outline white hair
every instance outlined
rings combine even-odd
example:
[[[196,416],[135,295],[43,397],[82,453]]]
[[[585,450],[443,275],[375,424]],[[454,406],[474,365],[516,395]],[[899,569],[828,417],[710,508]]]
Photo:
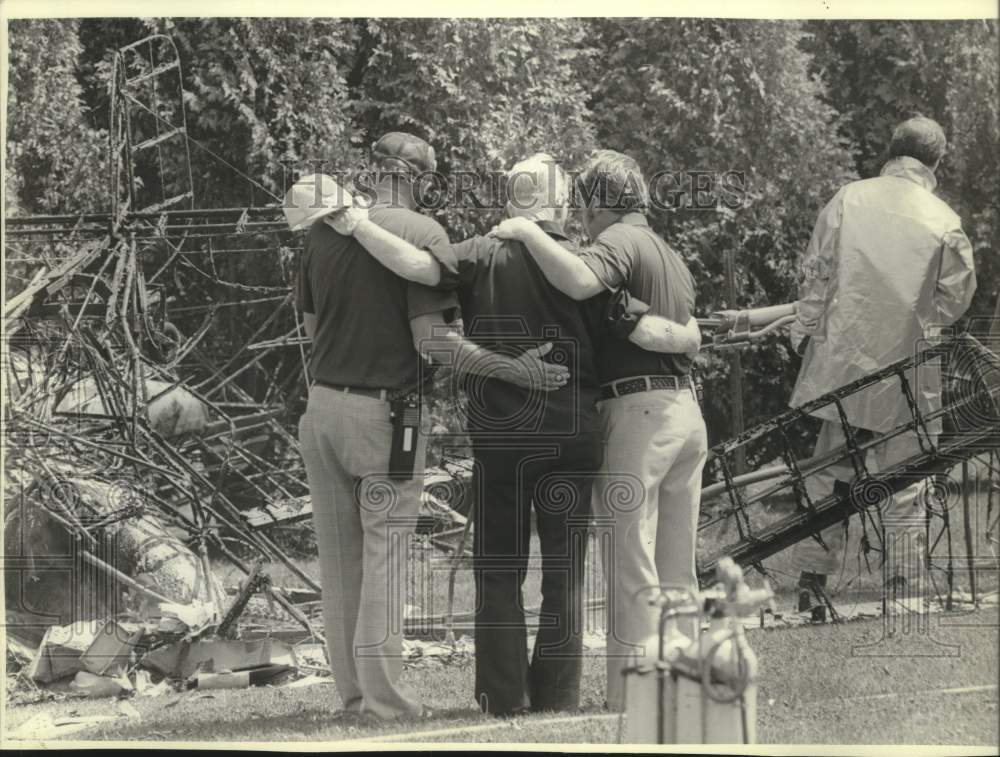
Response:
[[[568,211],[571,189],[569,177],[552,156],[546,153],[537,153],[513,165],[507,175],[507,201],[506,210],[509,217],[521,216],[533,221],[553,221],[560,224],[564,223]]]

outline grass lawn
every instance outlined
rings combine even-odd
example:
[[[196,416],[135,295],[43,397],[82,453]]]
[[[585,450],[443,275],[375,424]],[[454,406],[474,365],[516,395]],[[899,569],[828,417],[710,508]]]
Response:
[[[753,631],[748,638],[759,658],[758,739],[763,744],[941,744],[994,745],[998,744],[998,611],[995,605],[977,611],[927,615],[928,630],[912,627],[878,645],[884,634],[884,619],[872,618],[847,623]],[[322,742],[387,739],[395,741],[614,744],[619,720],[603,711],[604,659],[594,654],[585,658],[580,712],[573,715],[534,715],[502,723],[480,714],[472,698],[474,669],[471,659],[447,666],[430,659],[407,669],[403,678],[437,713],[427,721],[346,727],[330,717],[340,705],[335,686],[324,684],[303,688],[259,688],[237,691],[194,692],[128,700],[141,717],[119,718],[69,737],[75,740]],[[448,556],[438,550],[416,547],[411,557],[406,601],[417,615],[438,616],[446,611]],[[853,519],[843,570],[831,577],[830,594],[836,607],[849,614],[856,602],[880,596],[880,571],[869,574],[858,557],[860,529]],[[5,734],[41,712],[57,717],[117,714],[113,700],[68,700],[9,707],[4,712]],[[794,601],[796,576],[786,550],[764,563],[776,580],[779,609],[787,613]],[[993,554],[996,536],[985,524],[986,497],[972,499],[977,555]],[[457,573],[454,610],[459,614],[473,611],[475,594],[470,570]],[[523,599],[528,607],[538,605],[540,577],[537,541],[534,537]],[[597,599],[604,595],[597,551],[590,549],[586,584],[587,598]],[[276,586],[298,587],[302,581],[281,565],[267,569]],[[236,585],[242,575],[229,564],[215,566],[224,585]],[[603,632],[603,610],[587,612],[585,632]],[[998,573],[981,570],[978,591],[996,591]],[[712,534],[700,545],[703,551],[725,543],[733,534]],[[962,555],[960,511],[953,519],[956,555]],[[319,578],[316,559],[295,561],[310,577]],[[967,590],[968,580],[958,559],[955,587]],[[944,586],[941,571],[934,571],[939,591]],[[882,656],[861,654],[862,646]],[[280,623],[295,625],[289,617]]]
[[[995,607],[974,612],[930,615],[928,633],[912,632],[890,639],[876,649],[885,656],[860,656],[856,649],[883,639],[883,620],[874,619],[842,624],[754,631],[749,639],[760,660],[758,738],[761,743],[949,744],[990,745],[998,744],[998,615]],[[76,740],[321,742],[389,738],[394,741],[564,743],[614,743],[618,723],[599,709],[603,693],[603,659],[594,655],[585,659],[581,711],[577,716],[535,715],[502,724],[477,712],[472,700],[473,670],[471,661],[447,667],[429,662],[406,670],[405,679],[436,712],[430,720],[374,726],[344,727],[330,718],[340,703],[334,686],[326,684],[296,689],[269,688],[180,694],[129,700],[142,717],[121,718],[71,737]],[[68,700],[8,708],[4,723],[8,732],[41,711],[60,716],[116,713],[112,700]]]

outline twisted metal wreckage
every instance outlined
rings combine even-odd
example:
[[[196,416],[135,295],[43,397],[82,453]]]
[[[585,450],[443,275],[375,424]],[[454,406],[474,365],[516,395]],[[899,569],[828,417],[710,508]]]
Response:
[[[142,651],[147,668],[187,678],[214,654],[188,645],[182,661],[176,642],[242,640],[240,649],[214,647],[216,670],[248,662],[258,672],[281,656],[260,651],[260,639],[275,633],[238,625],[252,593],[262,593],[305,629],[297,637],[323,642],[302,600],[314,600],[321,587],[278,544],[271,530],[309,517],[309,498],[296,440],[283,423],[289,413],[283,399],[300,384],[306,353],[289,286],[250,286],[224,279],[225,259],[238,254],[259,254],[289,262],[295,245],[277,205],[216,209],[196,208],[190,148],[207,149],[188,136],[182,98],[180,58],[170,38],[156,34],[116,51],[110,88],[110,213],[7,218],[8,271],[22,271],[26,285],[4,308],[5,448],[5,562],[9,635],[34,647],[48,628],[50,648],[59,646],[51,628],[83,620],[105,619],[104,625],[71,653],[74,664],[62,671],[54,659],[33,661],[36,681],[82,669],[98,674]],[[882,548],[878,503],[919,476],[944,481],[949,471],[973,458],[990,474],[987,532],[997,528],[992,497],[1000,467],[1000,422],[995,408],[999,357],[967,334],[954,337],[796,410],[789,411],[714,447],[710,455],[721,480],[705,489],[701,533],[736,525],[736,539],[698,567],[702,581],[710,581],[720,556],[761,569],[763,559],[854,514],[873,529],[875,552]],[[896,380],[910,407],[910,422],[861,444],[846,425],[847,446],[824,457],[797,461],[791,449],[795,428],[815,406],[840,404],[854,392],[884,380]],[[455,571],[467,564],[471,463],[455,458],[428,472],[420,529],[450,563],[449,606],[444,616],[407,619],[407,630],[452,631]],[[715,334],[706,349],[736,348],[788,322],[788,308],[722,313],[701,323]],[[249,341],[221,360],[202,347],[224,307],[270,309]],[[944,360],[951,392],[943,410],[932,415],[919,411],[910,388],[912,373],[929,360]],[[865,449],[907,429],[918,433],[922,453],[888,470],[869,475],[864,462]],[[955,572],[949,506],[927,509],[928,555],[938,561],[944,544],[949,606]],[[859,475],[854,485],[816,503],[805,494],[805,478],[846,457]],[[782,443],[783,463],[748,473],[740,471],[746,450],[770,437]],[[209,566],[209,550],[227,559],[246,576],[234,596],[228,596]],[[308,590],[288,590],[272,585],[263,566],[279,563]],[[87,668],[87,655],[108,635],[129,640]],[[995,569],[995,557],[975,558],[967,519],[968,570]],[[785,495],[795,501],[787,514],[775,517],[767,504]],[[946,432],[932,443],[926,426],[940,416]],[[130,618],[146,621],[120,634],[123,602]],[[253,394],[236,380],[252,376],[263,390]],[[230,166],[254,189],[268,190]],[[207,304],[177,307],[204,295]],[[751,495],[745,487],[771,482]],[[183,189],[168,198],[165,186]]]

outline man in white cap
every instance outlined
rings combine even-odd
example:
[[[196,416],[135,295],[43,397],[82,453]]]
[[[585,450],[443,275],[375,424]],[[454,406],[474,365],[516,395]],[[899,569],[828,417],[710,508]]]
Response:
[[[477,508],[475,512],[474,566],[477,586],[475,695],[484,711],[502,718],[531,710],[573,710],[578,707],[581,671],[583,579],[592,486],[601,458],[602,437],[596,406],[600,390],[594,355],[598,339],[642,339],[651,347],[697,349],[701,337],[694,322],[673,325],[674,339],[665,345],[669,325],[657,317],[644,315],[645,305],[635,300],[617,309],[608,308],[609,297],[581,304],[551,286],[538,266],[518,242],[478,236],[455,245],[461,310],[469,339],[490,350],[515,355],[554,341],[553,359],[572,367],[572,382],[546,395],[485,377],[471,376],[466,382],[468,429],[476,456]],[[508,175],[507,214],[533,226],[562,248],[573,250],[563,230],[570,198],[570,180],[549,155],[539,153],[515,165]],[[528,564],[532,509],[534,513],[542,557],[542,602],[538,633],[530,661],[526,649],[526,630],[522,589]],[[430,263],[428,254],[411,253],[408,269],[416,271],[418,256]]]
[[[878,177],[853,182],[840,189],[820,213],[801,263],[797,319],[792,328],[792,343],[804,358],[790,404],[794,408],[899,360],[910,357],[928,344],[935,328],[950,325],[966,312],[976,287],[972,249],[958,216],[933,193],[937,183],[934,173],[946,149],[945,133],[934,120],[917,116],[898,125],[892,135],[887,161]],[[885,569],[891,586],[901,586],[923,556],[923,511],[919,483],[897,494],[882,506],[888,541]],[[842,407],[861,442],[910,420],[910,411],[899,381],[893,378],[843,399]],[[838,525],[822,531],[822,544],[810,537],[792,548],[793,563],[800,572],[799,611],[813,610],[813,619],[822,620],[822,605],[812,606],[811,595],[824,589],[827,575],[841,568],[845,528]],[[866,465],[871,473],[921,453],[917,436],[911,430],[872,447],[866,454]],[[917,375],[908,376],[917,405],[925,413],[940,409],[940,372],[935,364],[925,364]],[[808,476],[806,491],[815,502],[829,495],[837,482],[850,483],[856,474],[849,460]],[[844,431],[836,408],[830,404],[811,413],[823,421],[814,455],[826,454],[845,443]],[[933,438],[940,432],[940,419],[927,428]]]
[[[411,181],[417,172],[435,169],[433,150],[421,139],[397,132],[384,136],[373,150],[384,178],[376,188],[375,204],[368,210],[345,209],[352,203],[329,177],[312,177],[320,187],[298,187],[290,192],[286,210],[293,227],[310,225],[301,262],[296,301],[313,344],[308,369],[310,382],[308,407],[299,424],[299,439],[310,488],[320,563],[324,624],[332,673],[345,711],[385,718],[420,715],[426,708],[402,683],[402,619],[408,537],[414,532],[421,501],[427,424],[419,394],[421,341],[445,324],[445,316],[458,305],[454,294],[401,279],[363,250],[359,238],[389,258],[417,249],[435,260],[434,277],[456,270],[453,251],[440,224],[416,212]],[[439,341],[468,359],[467,365],[546,390],[566,383],[566,369],[540,362],[533,353],[511,357],[490,354],[450,333]],[[418,280],[429,269],[420,262],[408,271]],[[392,402],[397,396],[408,399],[407,409]]]

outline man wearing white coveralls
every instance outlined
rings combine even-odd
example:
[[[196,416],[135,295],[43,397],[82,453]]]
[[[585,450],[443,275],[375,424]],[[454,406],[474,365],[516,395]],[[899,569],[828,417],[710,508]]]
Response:
[[[934,172],[945,152],[946,140],[940,125],[928,118],[915,116],[895,128],[881,176],[844,185],[820,213],[800,268],[798,317],[792,328],[792,342],[804,361],[789,405],[799,406],[923,349],[935,329],[952,324],[967,310],[976,287],[972,248],[958,217],[945,202],[932,194],[937,184]],[[918,483],[898,493],[881,508],[888,551],[886,573],[895,584],[923,558],[923,510]],[[865,437],[868,432],[885,432],[912,419],[898,379],[889,379],[843,400],[847,421]],[[825,584],[826,575],[840,569],[846,529],[836,524],[820,534],[825,546],[806,538],[793,548],[793,562],[800,571],[800,611],[809,608],[808,590]],[[910,430],[868,450],[865,465],[871,473],[921,453],[916,434]],[[925,413],[941,409],[939,366],[925,363],[908,376],[919,409]],[[807,491],[813,502],[830,494],[836,481],[850,482],[855,475],[849,460],[807,478]],[[835,405],[827,405],[811,414],[823,420],[815,452],[816,456],[845,444]],[[927,425],[933,439],[941,432],[939,420]]]

